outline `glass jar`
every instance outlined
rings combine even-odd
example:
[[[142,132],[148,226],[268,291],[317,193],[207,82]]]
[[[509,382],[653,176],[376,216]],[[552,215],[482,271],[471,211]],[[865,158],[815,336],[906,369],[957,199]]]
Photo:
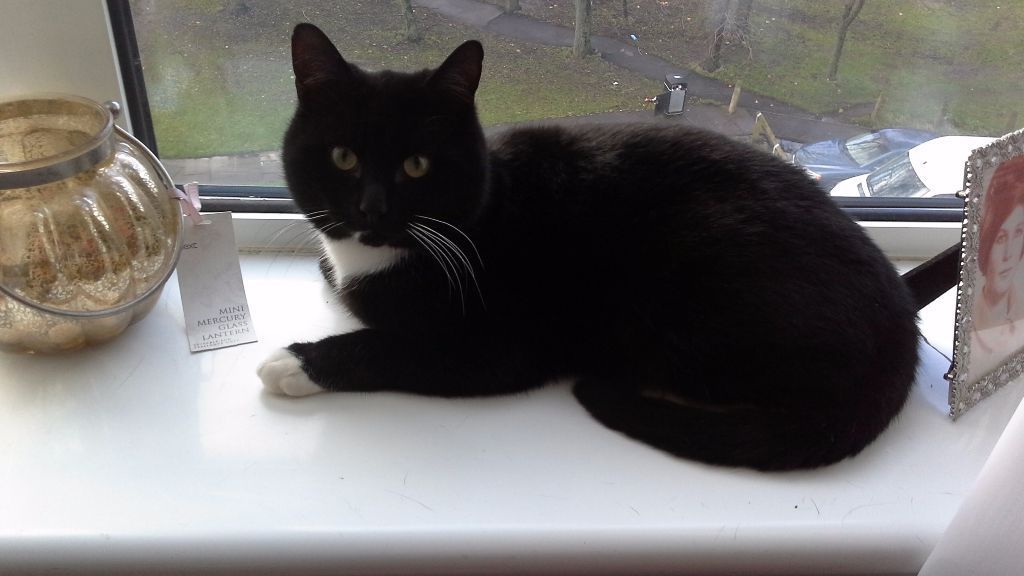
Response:
[[[113,123],[119,109],[115,102],[104,105],[79,97],[44,95],[0,103],[0,349],[46,353],[73,350],[112,339],[149,312],[173,270],[181,249],[182,215],[173,184],[165,169],[145,146]]]

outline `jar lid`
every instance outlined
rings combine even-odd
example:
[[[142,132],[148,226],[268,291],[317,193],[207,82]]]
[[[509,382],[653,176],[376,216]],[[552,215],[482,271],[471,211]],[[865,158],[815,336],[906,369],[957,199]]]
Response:
[[[38,95],[0,103],[0,189],[26,188],[63,180],[94,167],[110,155],[113,145],[114,118],[121,109],[114,101],[104,106],[90,100],[69,95]]]

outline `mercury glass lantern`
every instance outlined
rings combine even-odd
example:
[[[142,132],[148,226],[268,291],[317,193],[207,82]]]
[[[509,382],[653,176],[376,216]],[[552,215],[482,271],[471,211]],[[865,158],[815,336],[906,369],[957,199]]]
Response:
[[[112,102],[103,105],[77,96],[42,95],[0,102],[0,349],[35,353],[52,353],[73,350],[111,340],[150,311],[174,268],[181,250],[183,221],[176,188],[159,160],[142,143],[113,123],[120,106]]]

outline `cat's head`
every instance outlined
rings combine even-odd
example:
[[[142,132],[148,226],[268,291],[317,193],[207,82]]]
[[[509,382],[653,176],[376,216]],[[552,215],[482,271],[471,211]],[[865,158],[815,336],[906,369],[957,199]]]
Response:
[[[325,34],[311,24],[298,24],[292,36],[292,56],[298,100],[297,110],[284,138],[283,156],[286,179],[294,200],[320,231],[333,240],[354,237],[368,246],[414,247],[407,229],[419,218],[434,218],[464,226],[480,213],[486,191],[486,148],[473,101],[481,73],[483,51],[479,42],[469,41],[456,48],[437,69],[406,73],[388,71],[370,72],[346,62]]]

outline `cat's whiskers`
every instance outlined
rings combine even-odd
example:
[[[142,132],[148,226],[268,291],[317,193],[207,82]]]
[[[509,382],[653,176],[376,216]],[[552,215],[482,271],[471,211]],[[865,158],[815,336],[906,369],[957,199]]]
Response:
[[[322,234],[326,234],[332,230],[336,228],[344,225],[344,222],[337,221],[339,222],[333,222],[327,225],[321,229],[314,229],[313,232],[318,232]]]
[[[320,229],[315,226],[309,227],[299,234],[292,237],[288,244],[293,243],[302,238],[292,251],[293,255],[298,253],[320,239],[322,235],[337,227],[342,226],[344,222],[332,222]]]
[[[455,265],[449,258],[441,256],[445,253],[431,239],[421,232],[411,228],[407,228],[407,231],[413,239],[417,241],[431,256],[441,267],[448,280],[449,290],[450,295],[455,289],[457,279],[458,281],[458,288],[464,311],[465,307],[464,294],[462,288],[461,280],[458,280],[458,274],[454,269],[449,273],[449,264]]]
[[[284,226],[273,235],[264,245],[260,251],[267,251],[273,247],[278,239],[285,233],[289,231],[294,227],[307,223],[303,220],[296,220]],[[290,239],[288,243],[290,244],[296,238],[307,231],[306,229],[302,229],[299,234],[297,234]]]
[[[296,220],[285,225],[272,236],[264,245],[261,251],[266,251],[270,250],[281,236],[296,226],[309,225],[313,223],[311,221],[320,218],[328,217],[327,210],[320,210],[305,214],[306,220]],[[299,249],[303,248],[313,239],[316,229],[315,225],[308,228],[303,228],[299,233],[292,236],[285,244],[290,245],[304,234],[309,234],[310,238],[304,240],[294,252],[297,253]]]
[[[471,238],[464,232],[453,224],[440,219],[423,215],[415,215],[416,218],[424,219],[444,225],[454,230],[464,238],[465,238],[472,248],[481,266],[481,270],[485,268],[485,266],[480,253],[477,247]]]
[[[420,223],[410,223],[410,226],[433,239],[436,245],[444,248],[453,257],[457,259],[472,281],[476,289],[482,305],[486,310],[486,304],[473,265],[465,253],[454,241],[438,231],[430,227]]]
[[[276,262],[279,257],[283,255],[295,256],[319,240],[322,234],[344,224],[344,222],[331,222],[321,229],[312,224],[311,220],[319,218],[329,218],[326,209],[306,214],[307,220],[298,220],[288,224],[275,234],[267,244],[267,250],[287,231],[296,226],[307,224],[298,233],[293,235],[285,242],[285,246],[295,246],[289,250],[277,250],[271,263]]]
[[[274,265],[282,255],[295,256],[314,239],[316,229],[309,226],[307,220],[296,220],[284,226],[269,239],[259,251],[262,253],[273,251],[274,255],[271,259],[269,266]],[[306,225],[308,226],[301,228],[298,233],[293,235],[285,242],[285,246],[292,245],[299,238],[304,235],[308,236],[298,244],[293,250],[273,249],[277,241],[281,236],[295,227]]]
[[[321,258],[326,256],[326,248],[323,241],[326,236],[331,230],[344,225],[344,222],[340,221],[336,221],[326,225],[322,229],[313,227],[309,234],[296,250],[300,249],[316,241],[320,241],[321,254]],[[332,276],[333,274],[337,280],[338,271],[332,269]]]
[[[423,240],[433,246],[449,266],[458,288],[464,312],[465,310],[465,293],[463,285],[462,276],[458,270],[460,262],[452,255],[450,250],[441,242],[416,225],[411,226],[417,226],[417,231]]]

